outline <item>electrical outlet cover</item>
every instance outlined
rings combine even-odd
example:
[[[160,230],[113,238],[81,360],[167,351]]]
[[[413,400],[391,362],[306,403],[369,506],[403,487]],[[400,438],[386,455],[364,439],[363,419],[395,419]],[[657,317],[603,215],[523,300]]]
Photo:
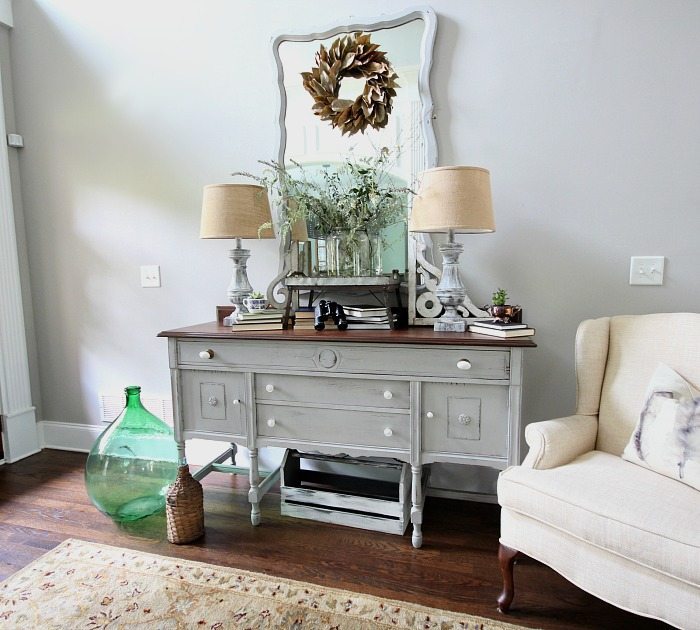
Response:
[[[156,288],[161,286],[160,270],[159,265],[145,265],[140,267],[141,287],[152,288]]]

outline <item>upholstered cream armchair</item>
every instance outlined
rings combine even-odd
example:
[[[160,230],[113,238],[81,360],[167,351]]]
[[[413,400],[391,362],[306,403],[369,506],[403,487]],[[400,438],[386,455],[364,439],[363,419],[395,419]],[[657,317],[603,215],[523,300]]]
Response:
[[[500,611],[507,612],[514,597],[513,562],[521,552],[548,565],[582,589],[625,610],[661,620],[684,629],[700,628],[700,491],[690,485],[625,460],[620,457],[636,427],[645,403],[650,380],[660,363],[669,366],[697,388],[700,384],[700,314],[677,313],[603,318],[584,321],[578,329],[575,343],[577,396],[576,415],[527,425],[525,436],[530,449],[522,465],[503,470],[498,481],[498,500],[502,507],[499,558],[505,586],[498,601]]]

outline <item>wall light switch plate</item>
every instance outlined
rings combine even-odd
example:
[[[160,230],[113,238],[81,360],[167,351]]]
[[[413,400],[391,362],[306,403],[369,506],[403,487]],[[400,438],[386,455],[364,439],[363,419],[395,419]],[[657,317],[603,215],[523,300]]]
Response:
[[[156,288],[161,287],[161,281],[159,265],[145,265],[140,267],[141,287],[152,288]]]
[[[7,136],[7,142],[9,147],[20,148],[24,148],[24,143],[23,138],[20,134],[12,133],[8,133]]]
[[[662,256],[632,256],[630,260],[630,272],[629,285],[662,285],[664,277],[664,266],[665,258]]]

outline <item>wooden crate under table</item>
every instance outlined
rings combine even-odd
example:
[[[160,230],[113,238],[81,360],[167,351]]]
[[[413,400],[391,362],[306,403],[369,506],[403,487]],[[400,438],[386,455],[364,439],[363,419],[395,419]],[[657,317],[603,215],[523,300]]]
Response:
[[[281,496],[281,511],[283,515],[402,535],[410,522],[411,498],[411,470],[408,464],[396,460],[379,458],[357,458],[301,453],[295,450],[286,449],[281,468],[280,488]],[[302,466],[303,460],[343,465],[343,473],[308,469]],[[393,471],[394,482],[369,476],[373,470]],[[344,472],[353,468],[364,471],[368,476],[358,476]]]

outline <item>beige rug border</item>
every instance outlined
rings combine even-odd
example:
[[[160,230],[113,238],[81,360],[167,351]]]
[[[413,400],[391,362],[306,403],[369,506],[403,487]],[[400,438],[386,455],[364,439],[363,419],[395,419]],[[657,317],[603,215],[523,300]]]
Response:
[[[447,613],[456,617],[465,616],[472,620],[486,625],[495,626],[495,630],[530,630],[528,627],[468,613],[426,606],[403,600],[390,599],[361,591],[350,591],[311,582],[291,579],[259,572],[255,572],[228,566],[164,555],[101,543],[74,538],[68,538],[53,548],[49,550],[0,582],[0,587],[11,580],[31,570],[33,566],[40,563],[45,557],[58,551],[65,546],[74,545],[85,545],[115,551],[125,551],[135,554],[166,561],[200,567],[212,567],[270,581],[282,582],[298,588],[309,586],[339,595],[357,595],[386,603],[392,605],[407,607],[418,612],[429,614]]]

